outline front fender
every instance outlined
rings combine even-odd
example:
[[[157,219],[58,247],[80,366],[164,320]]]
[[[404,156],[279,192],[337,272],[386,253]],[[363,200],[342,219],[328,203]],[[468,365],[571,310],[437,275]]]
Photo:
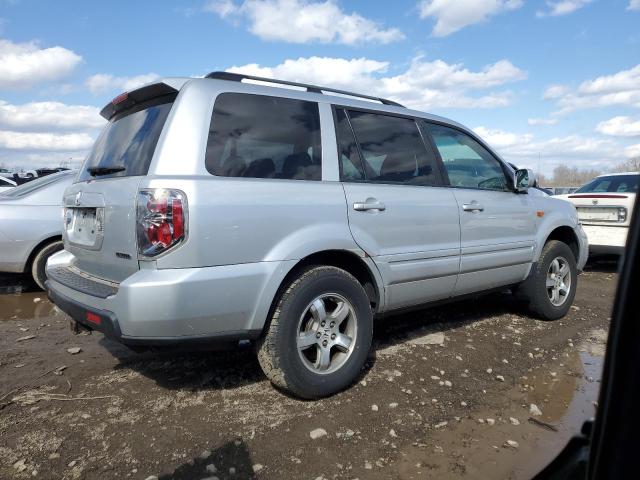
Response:
[[[538,216],[538,222],[534,254],[534,261],[538,261],[541,255],[543,247],[548,239],[555,230],[562,227],[570,227],[578,243],[579,251],[578,262],[578,269],[582,269],[586,261],[588,253],[588,245],[586,237],[579,223],[575,207],[570,203],[563,200],[551,198],[538,198],[536,202],[536,208],[538,212],[542,212],[542,216]]]

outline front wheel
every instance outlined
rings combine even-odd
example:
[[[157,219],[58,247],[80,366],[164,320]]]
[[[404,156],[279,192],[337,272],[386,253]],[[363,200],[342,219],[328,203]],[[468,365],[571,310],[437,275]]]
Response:
[[[258,345],[258,358],[263,371],[274,385],[301,398],[319,398],[338,392],[352,383],[358,375],[367,357],[371,345],[373,325],[372,313],[368,297],[361,284],[347,272],[336,267],[321,266],[308,269],[292,282],[280,297],[267,330]]]
[[[567,244],[552,239],[544,246],[539,260],[529,278],[518,287],[518,295],[527,302],[530,310],[537,316],[546,320],[554,320],[565,316],[573,302],[577,287],[577,270],[575,256]]]

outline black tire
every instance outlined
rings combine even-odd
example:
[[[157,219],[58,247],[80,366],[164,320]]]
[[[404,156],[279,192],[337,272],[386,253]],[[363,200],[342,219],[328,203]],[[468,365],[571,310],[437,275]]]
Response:
[[[576,260],[572,251],[567,244],[556,240],[550,240],[544,246],[539,260],[529,278],[517,288],[516,295],[527,304],[529,311],[535,316],[544,320],[554,320],[564,317],[573,303],[578,283]],[[549,291],[546,282],[551,263],[558,258],[564,259],[569,269],[570,281],[570,286],[562,305],[554,305],[549,295]]]
[[[44,290],[45,288],[44,284],[47,278],[45,270],[47,260],[50,256],[64,248],[62,240],[58,240],[47,244],[40,248],[40,249],[35,255],[32,262],[31,269],[32,276],[34,281],[40,289]]]
[[[338,268],[326,266],[316,266],[302,271],[298,277],[292,281],[278,299],[268,327],[258,343],[258,360],[264,372],[273,385],[301,398],[312,399],[328,396],[342,390],[351,384],[358,376],[366,360],[371,347],[373,324],[373,317],[369,299],[362,285],[349,273]],[[315,299],[336,293],[349,303],[354,315],[349,314],[347,323],[354,321],[357,327],[353,336],[356,339],[350,354],[338,361],[338,367],[334,372],[329,370],[325,373],[317,373],[307,366],[298,350],[300,330],[302,319]],[[333,347],[328,348],[334,352],[330,357],[332,365],[336,357]],[[319,355],[321,345],[312,345]]]

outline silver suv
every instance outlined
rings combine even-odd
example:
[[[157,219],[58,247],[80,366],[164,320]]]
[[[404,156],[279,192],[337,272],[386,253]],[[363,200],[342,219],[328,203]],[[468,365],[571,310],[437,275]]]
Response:
[[[116,97],[100,113],[109,121],[64,199],[64,251],[50,258],[47,268],[49,297],[78,323],[135,348],[179,343],[251,340],[256,346],[260,363],[272,383],[300,397],[317,398],[346,388],[360,372],[371,346],[373,318],[381,314],[493,289],[513,288],[540,319],[563,317],[574,299],[578,273],[587,261],[587,241],[572,204],[527,191],[534,178],[529,170],[513,170],[473,132],[450,120],[405,108],[391,101],[322,87],[214,71],[205,78],[168,78]]]

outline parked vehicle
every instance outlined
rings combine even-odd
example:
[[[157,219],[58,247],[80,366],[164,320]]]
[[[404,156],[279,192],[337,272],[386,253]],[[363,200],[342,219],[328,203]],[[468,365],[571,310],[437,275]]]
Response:
[[[576,191],[579,187],[550,187],[550,189],[553,193],[553,195],[563,195],[572,193]]]
[[[640,172],[621,173],[601,175],[578,189],[573,194],[556,197],[565,199],[574,204],[577,210],[580,221],[588,238],[590,251],[594,253],[622,254],[625,248],[631,215],[636,199],[640,177]]]
[[[13,172],[11,170],[4,168],[0,168],[0,177],[5,177],[10,178],[13,176]]]
[[[62,167],[57,167],[53,168],[40,168],[35,170],[35,173],[36,171],[38,177],[40,177],[48,175],[62,171],[69,170],[68,168]]]
[[[22,272],[31,274],[36,284],[43,289],[46,278],[45,267],[48,257],[63,248],[61,236],[62,226],[62,201],[64,189],[71,185],[76,172],[70,171],[50,175],[16,187],[0,195],[0,272]]]
[[[534,174],[528,170],[512,170],[473,132],[451,120],[408,109],[388,100],[310,85],[292,84],[307,91],[265,85],[292,85],[287,82],[226,73],[213,73],[202,79],[165,79],[117,97],[100,112],[109,122],[92,149],[75,183],[65,191],[64,250],[49,259],[47,289],[51,299],[80,324],[133,347],[194,342],[253,340],[263,369],[273,384],[303,398],[318,398],[347,387],[359,373],[371,348],[373,317],[424,304],[494,289],[514,288],[539,318],[554,319],[564,316],[576,295],[577,275],[587,260],[587,242],[572,205],[547,196],[526,194]],[[243,82],[260,79],[262,85]]]
[[[21,171],[13,173],[12,179],[17,185],[21,185],[29,182],[37,178],[38,178],[38,174],[36,170],[29,170],[27,171]]]
[[[15,187],[16,187],[17,184],[12,180],[11,179],[0,176],[0,194]]]

